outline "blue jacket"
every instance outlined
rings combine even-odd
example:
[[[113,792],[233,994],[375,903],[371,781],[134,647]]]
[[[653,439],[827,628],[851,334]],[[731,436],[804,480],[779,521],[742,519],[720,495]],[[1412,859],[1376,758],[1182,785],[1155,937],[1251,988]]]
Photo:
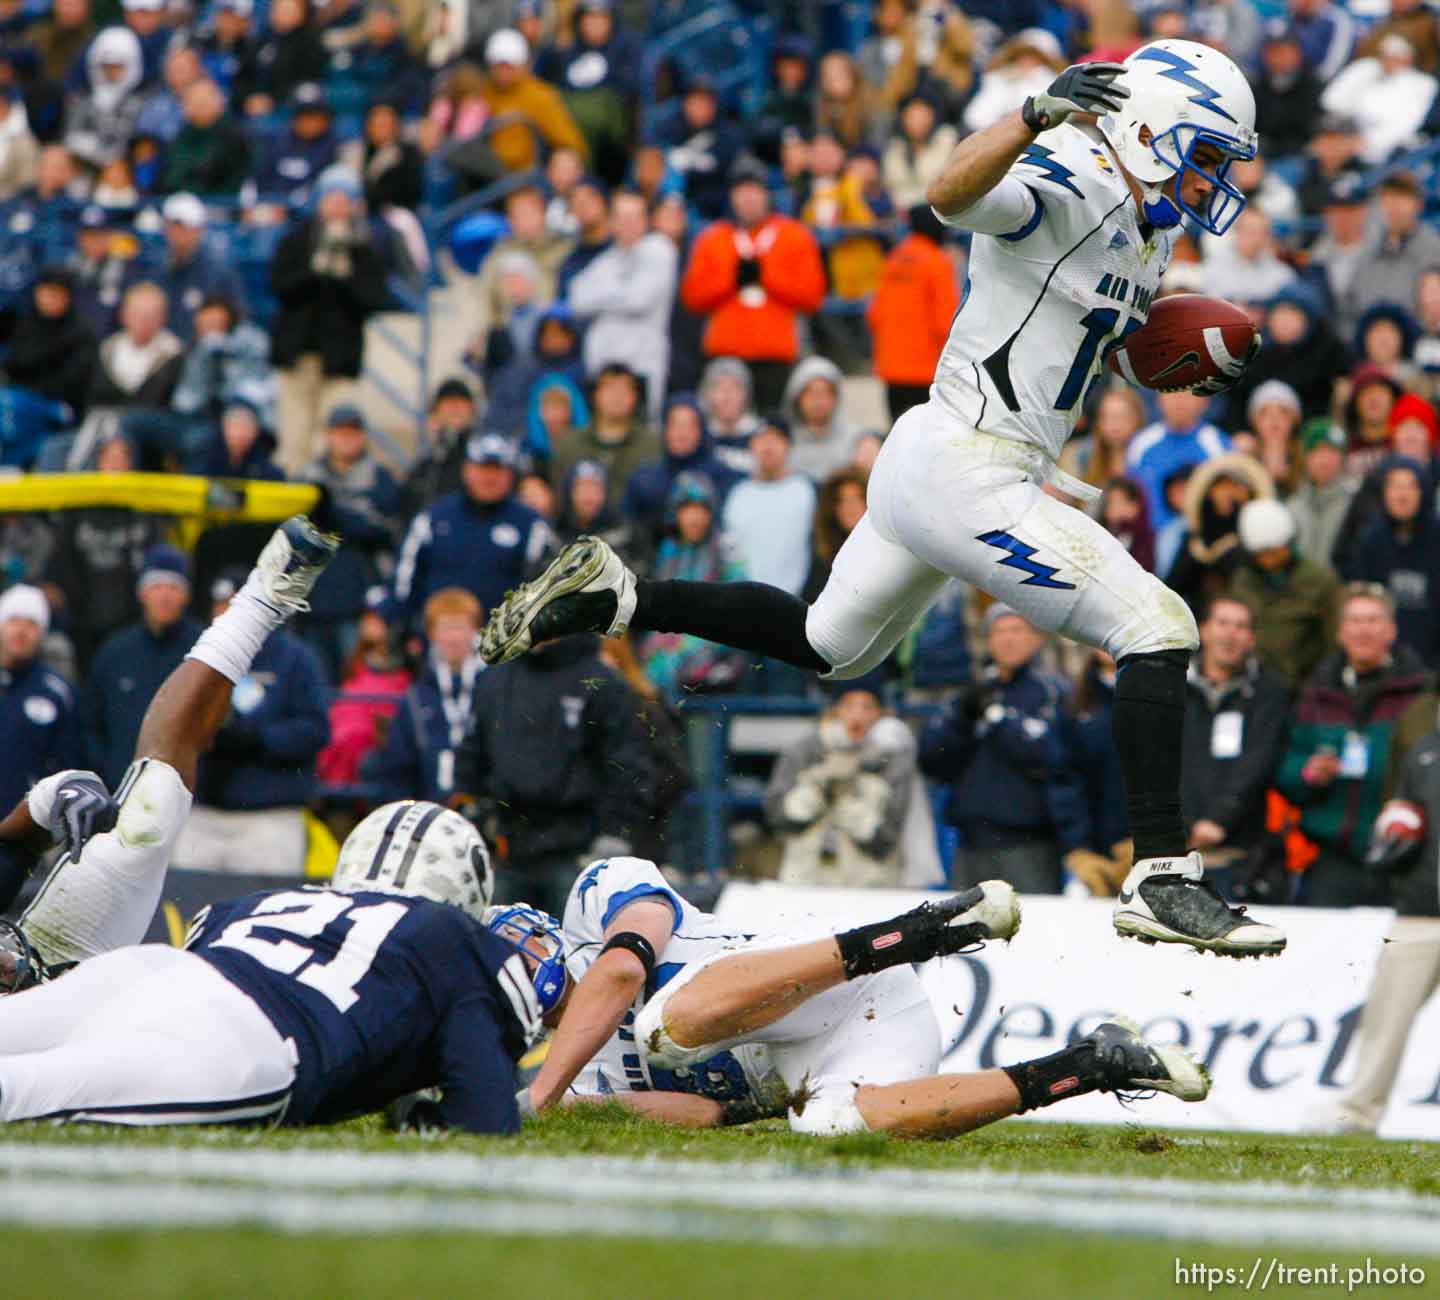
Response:
[[[316,782],[315,758],[331,737],[327,709],[329,690],[318,660],[309,648],[283,631],[276,631],[266,640],[247,675],[233,688],[231,717],[217,734],[213,748],[201,758],[196,789],[197,802],[230,811],[302,806],[313,796]]]
[[[991,668],[977,684],[926,726],[920,741],[920,766],[929,778],[952,783],[946,818],[958,827],[963,842],[972,847],[1000,846],[1039,838],[1055,838],[1063,852],[1089,843],[1090,831],[1083,793],[1074,766],[1074,744],[1069,721],[1071,691],[1068,680],[1031,662],[1018,670],[1008,683],[1001,683]]]
[[[252,178],[258,198],[263,201],[282,201],[305,202],[316,177],[337,159],[338,142],[332,130],[317,138],[305,141],[289,131],[273,141]]]
[[[35,659],[12,670],[0,669],[0,735],[5,738],[0,750],[0,807],[8,814],[35,782],[45,776],[81,765],[81,751],[76,698],[71,684]]]
[[[129,284],[153,280],[166,290],[169,307],[167,327],[187,344],[194,339],[193,316],[207,298],[221,295],[234,304],[243,315],[246,307],[246,298],[239,273],[231,266],[215,257],[203,246],[187,261],[181,264],[169,259],[160,266],[132,264]]]
[[[547,554],[551,544],[551,530],[540,515],[511,497],[495,505],[476,505],[463,490],[442,497],[415,518],[403,542],[396,567],[392,597],[392,614],[400,615],[406,626],[418,626],[427,597],[440,589],[453,586],[472,591],[487,613],[498,605],[506,593],[530,576]]]
[[[1129,837],[1130,832],[1123,774],[1112,733],[1115,686],[1102,680],[1093,663],[1086,673],[1088,707],[1076,716],[1073,726],[1074,765],[1080,775],[1089,816],[1090,841],[1086,847],[1108,855],[1115,844]]]
[[[111,635],[101,646],[92,664],[81,699],[80,715],[87,766],[97,771],[112,789],[116,788],[133,758],[143,716],[154,694],[170,673],[179,665],[202,631],[200,623],[185,618],[156,636],[142,621]]]
[[[1176,514],[1165,500],[1164,483],[1173,471],[1184,466],[1195,466],[1230,449],[1230,437],[1216,426],[1203,419],[1195,427],[1185,430],[1171,430],[1159,421],[1139,431],[1127,449],[1127,468],[1130,476],[1138,480],[1145,490],[1151,518],[1158,533]]]
[[[643,528],[652,544],[658,544],[666,530],[668,501],[677,477],[684,472],[703,475],[714,489],[716,514],[723,509],[725,497],[741,476],[715,456],[701,416],[702,437],[698,449],[686,456],[676,456],[665,450],[659,460],[644,463],[636,467],[625,486],[620,508],[621,514]],[[698,408],[693,400],[678,396],[667,403],[666,412],[678,403]]]
[[[385,788],[385,797],[444,801],[454,790],[454,751],[459,748],[452,743],[435,669],[431,664],[420,680],[406,692],[390,725],[384,747],[365,756],[360,766],[363,780],[376,782]],[[448,750],[451,755],[449,761],[441,758]]]
[[[965,624],[966,587],[956,581],[944,586],[940,596],[921,621],[915,634],[910,668],[913,685],[922,688],[963,685],[971,680],[973,671],[968,646],[968,634]]]

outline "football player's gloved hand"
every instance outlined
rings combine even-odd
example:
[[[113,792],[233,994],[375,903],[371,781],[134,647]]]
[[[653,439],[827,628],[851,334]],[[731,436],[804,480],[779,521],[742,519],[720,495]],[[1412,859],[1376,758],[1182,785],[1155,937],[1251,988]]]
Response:
[[[1260,336],[1256,333],[1243,357],[1234,359],[1225,366],[1221,374],[1195,385],[1191,390],[1195,395],[1210,397],[1228,391],[1242,378],[1256,358],[1261,346]]]
[[[1027,126],[1037,133],[1059,127],[1073,112],[1100,114],[1118,110],[1131,92],[1114,82],[1126,71],[1122,64],[1110,62],[1094,62],[1068,67],[1053,81],[1046,92],[1027,99],[1022,108],[1022,116]]]
[[[73,859],[78,858],[85,844],[93,835],[106,832],[115,827],[119,806],[101,780],[92,773],[78,773],[65,781],[57,790],[52,815],[55,836],[61,848]]]

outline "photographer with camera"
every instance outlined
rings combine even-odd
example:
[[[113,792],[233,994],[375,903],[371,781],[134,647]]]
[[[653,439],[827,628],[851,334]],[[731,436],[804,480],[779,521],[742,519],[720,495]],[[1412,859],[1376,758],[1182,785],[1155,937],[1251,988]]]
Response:
[[[1088,810],[1074,762],[1069,681],[1039,662],[1045,636],[1010,607],[997,603],[987,610],[984,624],[990,661],[979,680],[925,728],[920,741],[920,766],[926,777],[951,785],[945,817],[959,830],[960,845],[951,874],[952,887],[977,885],[983,877],[1004,879],[1022,893],[1059,893],[1062,881],[1062,857],[1089,841]]]

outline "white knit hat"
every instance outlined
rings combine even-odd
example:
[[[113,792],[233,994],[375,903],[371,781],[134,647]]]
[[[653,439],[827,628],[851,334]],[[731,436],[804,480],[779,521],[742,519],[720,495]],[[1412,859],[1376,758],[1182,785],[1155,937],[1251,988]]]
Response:
[[[34,586],[25,584],[16,584],[0,595],[0,625],[14,618],[28,619],[39,626],[42,634],[48,632],[50,623],[50,610],[48,602],[41,590]]]
[[[1241,510],[1238,521],[1239,537],[1244,548],[1252,554],[1290,544],[1296,535],[1297,527],[1293,515],[1283,503],[1270,499],[1260,499],[1248,503]]]

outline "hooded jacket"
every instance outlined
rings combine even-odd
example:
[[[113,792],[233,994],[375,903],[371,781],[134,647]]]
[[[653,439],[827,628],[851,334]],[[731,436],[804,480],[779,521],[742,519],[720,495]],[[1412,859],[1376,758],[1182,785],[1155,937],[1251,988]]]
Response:
[[[1299,396],[1304,419],[1329,415],[1334,382],[1350,370],[1350,352],[1328,323],[1320,295],[1308,284],[1294,282],[1277,293],[1271,304],[1289,303],[1305,314],[1309,326],[1299,340],[1283,345],[1262,334],[1262,345],[1257,357],[1240,381],[1228,392],[1223,423],[1229,428],[1240,429],[1246,427],[1248,403],[1255,390],[1268,380],[1279,379],[1289,384]]]
[[[1361,536],[1355,555],[1355,578],[1384,585],[1395,601],[1399,641],[1414,650],[1428,666],[1440,662],[1440,528],[1433,513],[1434,490],[1428,471],[1409,458],[1393,456],[1378,467],[1382,482],[1393,471],[1411,472],[1421,491],[1420,514],[1404,528],[1382,507],[1382,513]]]
[[[542,461],[549,462],[557,452],[542,418],[541,406],[546,393],[553,389],[563,390],[570,402],[571,415],[568,430],[569,436],[589,424],[591,417],[589,407],[581,388],[567,373],[553,372],[532,385],[526,419],[526,434],[524,445],[527,452]]]
[[[715,493],[715,509],[721,510],[726,496],[738,477],[714,456],[703,412],[694,396],[688,393],[674,395],[665,406],[666,418],[675,407],[684,407],[693,411],[700,425],[701,435],[696,449],[688,455],[678,456],[666,449],[662,435],[660,459],[640,464],[629,476],[620,507],[622,515],[633,521],[657,543],[665,531],[670,494],[680,473],[698,474],[708,480]]]
[[[275,437],[269,430],[261,427],[254,441],[238,465],[233,462],[221,433],[218,428],[200,454],[196,472],[208,477],[246,479],[279,482],[285,481],[285,473],[273,460],[276,443]]]
[[[483,673],[477,682],[473,725],[456,756],[456,788],[495,804],[514,867],[582,854],[598,834],[634,839],[633,826],[647,816],[655,766],[636,724],[638,705],[622,678],[598,659],[592,637],[567,637]]]
[[[144,103],[140,90],[144,77],[143,53],[139,39],[127,26],[112,26],[100,31],[84,56],[89,85],[88,93],[75,93],[70,98],[65,117],[64,143],[68,151],[97,170],[124,155]],[[119,65],[124,70],[116,83],[104,80],[101,73],[102,64]]]
[[[9,382],[29,389],[50,400],[69,404],[79,414],[83,412],[94,378],[98,355],[95,337],[75,306],[73,291],[71,305],[61,317],[43,316],[29,303],[22,312],[13,308],[0,312],[0,342],[8,344],[1,366]]]
[[[792,432],[791,467],[810,477],[817,485],[851,463],[860,434],[844,419],[842,377],[838,367],[826,357],[812,356],[800,362],[792,372],[785,386],[782,407]],[[815,378],[828,382],[835,389],[837,404],[827,425],[819,431],[813,430],[799,415],[798,400],[803,389]]]
[[[1235,479],[1249,485],[1252,499],[1274,499],[1274,483],[1259,461],[1244,453],[1227,453],[1202,462],[1186,484],[1183,512],[1188,530],[1166,582],[1193,606],[1222,589],[1245,555],[1238,536],[1239,506],[1230,515],[1221,515],[1209,498],[1212,489],[1220,478]]]
[[[619,513],[614,503],[610,477],[597,461],[582,461],[576,463],[564,477],[558,489],[559,512],[555,527],[558,544],[562,547],[586,535],[599,537],[612,547],[631,568],[644,572],[654,547],[649,539],[642,537],[638,528]],[[603,483],[605,495],[598,514],[583,524],[575,515],[572,502],[573,486],[583,470]]]
[[[578,388],[585,383],[585,372],[582,364],[579,333],[569,308],[556,303],[540,316],[535,331],[535,341],[528,353],[503,357],[488,352],[483,372],[487,398],[486,425],[517,439],[526,431],[531,400],[539,383],[549,375],[562,375]],[[564,354],[551,354],[540,351],[540,339],[547,321],[561,322],[570,333],[571,342]]]

